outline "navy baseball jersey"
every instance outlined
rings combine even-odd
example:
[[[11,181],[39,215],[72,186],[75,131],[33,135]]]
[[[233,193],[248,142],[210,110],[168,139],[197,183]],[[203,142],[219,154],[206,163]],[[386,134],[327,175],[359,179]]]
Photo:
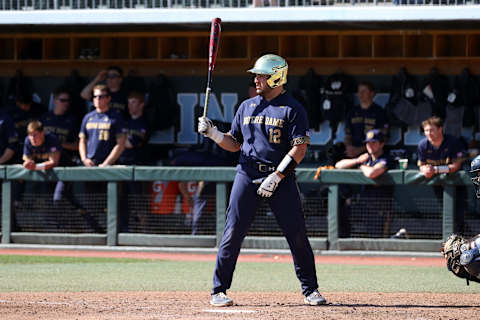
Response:
[[[18,134],[15,128],[13,121],[8,114],[4,113],[0,113],[0,155],[2,155],[5,151],[8,148],[15,151],[17,146],[18,140]]]
[[[363,109],[358,105],[353,108],[348,114],[346,118],[345,131],[346,136],[350,137],[352,146],[364,146],[365,134],[372,129],[388,129],[388,124],[386,118],[385,110],[380,106],[372,102],[372,105],[367,109]]]
[[[123,88],[122,89],[116,92],[111,92],[111,98],[110,109],[114,110],[120,114],[125,118],[128,113],[128,101],[127,94]]]
[[[52,112],[48,112],[41,117],[41,121],[43,125],[46,132],[50,132],[56,135],[61,144],[66,143],[75,143],[78,139],[78,131],[76,118],[72,115],[67,114],[63,115],[56,115]],[[62,156],[60,161],[62,166],[70,166],[74,164],[74,159],[77,153],[71,150],[64,149],[62,152]]]
[[[60,142],[54,134],[45,131],[45,139],[43,144],[39,146],[33,146],[29,140],[28,135],[25,139],[24,143],[23,160],[31,159],[38,163],[44,162],[44,161],[48,160],[50,155],[52,154],[61,152],[62,148]]]
[[[236,139],[241,145],[239,161],[241,164],[253,162],[260,162],[269,165],[277,166],[293,146],[299,144],[310,143],[310,136],[308,126],[307,114],[301,104],[290,95],[286,93],[283,93],[270,101],[265,100],[262,96],[257,96],[243,102],[239,107],[232,124],[230,135]]]
[[[23,143],[24,140],[27,135],[26,129],[29,122],[33,120],[39,120],[44,111],[44,107],[38,104],[32,103],[29,111],[26,111],[16,106],[11,108],[6,112],[9,114],[13,121],[19,137],[19,142]]]
[[[135,119],[129,118],[126,125],[127,127],[127,137],[128,141],[132,144],[133,148],[129,149],[126,148],[120,157],[118,163],[127,165],[136,164],[137,160],[140,156],[138,153],[141,149],[145,142],[147,130],[147,124],[145,119],[142,115],[142,117]]]
[[[451,164],[463,156],[462,144],[458,140],[456,137],[446,134],[439,148],[436,148],[425,138],[421,140],[418,146],[418,166],[428,164],[435,166],[442,165],[446,165]]]
[[[370,154],[368,158],[363,164],[364,165],[371,167],[375,166],[378,163],[382,163],[387,169],[387,170],[396,168],[395,167],[395,162],[393,158],[383,153],[381,156],[374,160]]]
[[[108,156],[117,143],[116,140],[118,136],[126,133],[126,127],[122,118],[116,111],[110,109],[104,113],[100,113],[95,110],[87,114],[83,119],[80,130],[79,137],[87,139],[87,158],[93,160],[95,164],[101,164]]]
[[[64,115],[56,115],[52,112],[48,112],[42,116],[40,120],[43,124],[44,130],[52,133],[56,135],[60,143],[72,143],[78,141],[78,130],[75,125],[77,123],[75,118],[71,115],[66,114]]]

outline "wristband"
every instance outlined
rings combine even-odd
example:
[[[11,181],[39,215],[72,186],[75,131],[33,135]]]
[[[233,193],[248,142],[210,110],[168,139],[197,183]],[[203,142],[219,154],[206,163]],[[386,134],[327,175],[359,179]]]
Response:
[[[450,170],[448,165],[444,165],[440,166],[434,166],[435,173],[441,174],[442,173],[449,173]]]
[[[282,160],[278,166],[277,169],[278,172],[285,176],[286,176],[292,173],[295,169],[297,165],[296,161],[288,154],[282,159]]]
[[[218,144],[222,142],[224,138],[224,134],[221,132],[215,127],[211,128],[213,129],[210,138]]]
[[[42,164],[37,164],[35,165],[35,169],[41,170],[45,170],[46,165],[44,164],[46,163],[40,163]]]

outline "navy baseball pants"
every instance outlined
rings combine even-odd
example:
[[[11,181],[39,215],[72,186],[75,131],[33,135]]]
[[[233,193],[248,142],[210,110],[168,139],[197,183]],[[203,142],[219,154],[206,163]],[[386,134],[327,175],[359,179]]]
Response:
[[[234,180],[227,212],[226,225],[218,252],[213,280],[212,294],[223,292],[230,288],[235,267],[242,243],[254,218],[257,209],[262,198],[256,193],[259,185],[252,183],[252,179],[243,172],[238,172]],[[292,254],[296,274],[301,283],[303,295],[307,295],[318,288],[313,252],[307,237],[300,196],[294,175],[290,175],[282,180],[274,193],[268,200],[275,217],[285,236]]]

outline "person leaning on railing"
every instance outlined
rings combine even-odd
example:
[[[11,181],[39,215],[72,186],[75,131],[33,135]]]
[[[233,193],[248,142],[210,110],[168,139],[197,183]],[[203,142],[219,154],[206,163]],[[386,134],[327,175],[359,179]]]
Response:
[[[54,134],[44,131],[43,125],[39,120],[34,120],[27,125],[27,136],[24,141],[23,162],[23,168],[30,170],[47,170],[59,165],[62,147],[58,139]]]
[[[373,101],[375,94],[375,90],[373,84],[367,81],[363,81],[358,84],[357,92],[359,101],[358,105],[352,107],[347,113],[345,121],[345,136],[344,143],[338,143],[327,149],[327,165],[334,165],[340,159],[353,159],[364,153],[366,149],[364,142],[366,134],[370,129],[380,129],[385,136],[388,130],[388,125],[385,110]]]
[[[27,136],[24,141],[23,160],[23,167],[28,170],[39,171],[46,171],[59,165],[62,148],[58,138],[52,133],[45,131],[42,123],[37,120],[33,120],[27,126]],[[46,182],[26,181],[24,189],[25,193],[35,198],[35,209],[44,209],[46,201],[45,194],[49,194],[52,193],[53,189],[52,183]]]
[[[421,173],[425,178],[430,179],[439,174],[450,174],[459,171],[461,168],[465,151],[464,145],[455,137],[447,134],[443,134],[443,121],[440,117],[433,116],[422,122],[422,128],[425,134],[425,138],[421,140],[418,146],[418,160],[417,164]],[[456,205],[455,228],[455,232],[463,233],[464,229],[464,208],[463,203],[466,190],[465,186],[456,186]],[[442,199],[443,195],[443,188],[435,185],[434,190],[438,199]]]
[[[65,163],[61,163],[62,146],[60,141],[54,133],[45,130],[42,122],[35,120],[28,124],[27,129],[27,137],[25,140],[23,156],[23,168],[30,170],[43,171],[51,169],[60,165],[65,165]],[[52,193],[53,187],[52,183],[28,181],[25,187],[25,193],[32,195]],[[93,228],[99,231],[99,227],[76,199],[74,198],[68,183],[67,185],[68,193],[67,197],[71,204]],[[54,205],[59,201],[63,194],[64,183],[59,181],[55,184]],[[64,225],[64,216],[57,215],[55,218],[57,229],[63,229]],[[46,201],[40,196],[36,202],[36,209],[43,209],[42,204]],[[57,189],[62,189],[59,195]]]
[[[374,129],[367,132],[364,142],[366,147],[367,152],[362,154],[355,158],[351,159],[343,159],[335,164],[335,169],[359,168],[366,177],[372,179],[378,178],[389,169],[395,168],[395,163],[391,156],[384,152],[385,138],[383,132],[379,129]],[[368,216],[366,220],[370,220],[368,224],[370,234],[374,236],[387,236],[390,234],[391,208],[389,200],[393,197],[393,190],[391,186],[364,186],[363,190],[360,192],[361,200],[365,204],[358,206],[367,211]],[[342,211],[342,226],[341,235],[345,237],[350,235],[350,201],[347,199]],[[378,201],[383,201],[386,205],[382,206],[383,210],[378,210]],[[383,223],[372,223],[371,219],[376,220],[383,220]],[[382,226],[381,230],[377,227]]]

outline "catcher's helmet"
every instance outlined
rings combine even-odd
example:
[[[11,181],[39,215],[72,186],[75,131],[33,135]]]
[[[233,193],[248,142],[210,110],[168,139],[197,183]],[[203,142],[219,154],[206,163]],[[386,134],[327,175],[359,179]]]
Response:
[[[480,172],[480,156],[477,156],[472,160],[471,165],[471,169],[470,171],[472,183],[474,184],[475,191],[476,193],[476,197],[480,199],[480,181],[479,183],[480,176],[479,178]]]
[[[259,58],[255,63],[254,67],[246,71],[254,74],[271,75],[267,80],[268,87],[274,88],[284,84],[287,82],[287,78],[288,66],[287,62],[281,57],[277,55],[272,54],[268,54]]]

